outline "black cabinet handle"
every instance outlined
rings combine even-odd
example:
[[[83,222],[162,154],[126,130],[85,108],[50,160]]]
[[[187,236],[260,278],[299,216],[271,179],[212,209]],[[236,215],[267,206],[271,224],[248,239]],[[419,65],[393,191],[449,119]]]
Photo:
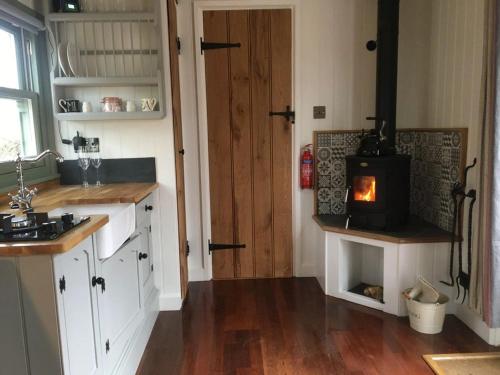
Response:
[[[105,290],[105,279],[101,277],[97,277],[95,275],[92,279],[92,286],[95,287],[96,285],[100,285],[101,287],[101,291],[104,292]]]
[[[148,254],[142,253],[140,251],[139,256],[138,258],[140,262],[142,260],[144,259],[147,259],[148,258]]]
[[[145,208],[146,213],[147,211],[151,211],[153,210],[153,206],[149,205],[146,205]]]

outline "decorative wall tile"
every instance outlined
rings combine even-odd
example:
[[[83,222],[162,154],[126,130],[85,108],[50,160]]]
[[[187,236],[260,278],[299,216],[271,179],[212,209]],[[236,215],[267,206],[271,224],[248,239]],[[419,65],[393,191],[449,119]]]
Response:
[[[396,148],[398,153],[412,156],[411,171],[410,212],[415,215],[445,230],[451,231],[453,219],[453,208],[451,192],[454,183],[459,180],[461,172],[464,167],[461,163],[461,155],[468,145],[464,142],[461,130],[451,130],[445,129],[441,131],[421,129],[417,130],[399,130],[396,134]],[[345,156],[355,154],[359,144],[360,132],[332,132],[315,132],[316,178],[316,184],[318,188],[316,192],[318,214],[345,214],[344,198],[346,182],[346,171]]]

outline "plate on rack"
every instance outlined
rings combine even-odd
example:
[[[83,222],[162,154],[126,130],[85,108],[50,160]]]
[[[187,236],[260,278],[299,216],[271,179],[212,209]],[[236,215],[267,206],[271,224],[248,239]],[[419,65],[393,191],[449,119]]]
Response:
[[[73,76],[68,60],[68,55],[67,48],[68,44],[66,42],[62,42],[60,43],[59,43],[57,51],[58,51],[58,57],[59,65],[61,69],[65,76],[69,77]]]
[[[78,47],[73,43],[68,41],[67,46],[67,60],[72,73],[76,77],[80,76],[80,51]]]

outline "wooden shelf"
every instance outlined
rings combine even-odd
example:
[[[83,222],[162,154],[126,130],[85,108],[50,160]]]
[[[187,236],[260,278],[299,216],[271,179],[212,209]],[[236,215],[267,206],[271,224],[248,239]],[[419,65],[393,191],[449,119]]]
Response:
[[[71,113],[57,113],[56,118],[60,121],[97,121],[120,120],[150,120],[161,119],[165,117],[165,113],[162,111],[155,111],[151,112],[114,112],[110,113],[106,112],[95,112],[85,113],[81,112]]]
[[[157,75],[150,77],[60,77],[54,78],[53,84],[56,86],[67,87],[128,87],[132,86],[136,87],[141,86],[159,86],[160,82]]]
[[[79,13],[50,13],[46,16],[46,20],[50,22],[91,22],[95,21],[100,22],[127,21],[154,21],[157,15],[153,12],[112,12],[90,13],[81,12]]]

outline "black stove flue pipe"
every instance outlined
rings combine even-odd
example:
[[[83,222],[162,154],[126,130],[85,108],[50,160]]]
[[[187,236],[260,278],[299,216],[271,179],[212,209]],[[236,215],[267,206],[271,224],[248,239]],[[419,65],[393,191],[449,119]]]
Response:
[[[376,87],[376,128],[378,134],[384,125],[383,134],[387,139],[384,141],[383,154],[388,155],[395,153],[396,118],[398,58],[399,13],[400,0],[378,0],[378,20],[377,43],[377,64]]]

